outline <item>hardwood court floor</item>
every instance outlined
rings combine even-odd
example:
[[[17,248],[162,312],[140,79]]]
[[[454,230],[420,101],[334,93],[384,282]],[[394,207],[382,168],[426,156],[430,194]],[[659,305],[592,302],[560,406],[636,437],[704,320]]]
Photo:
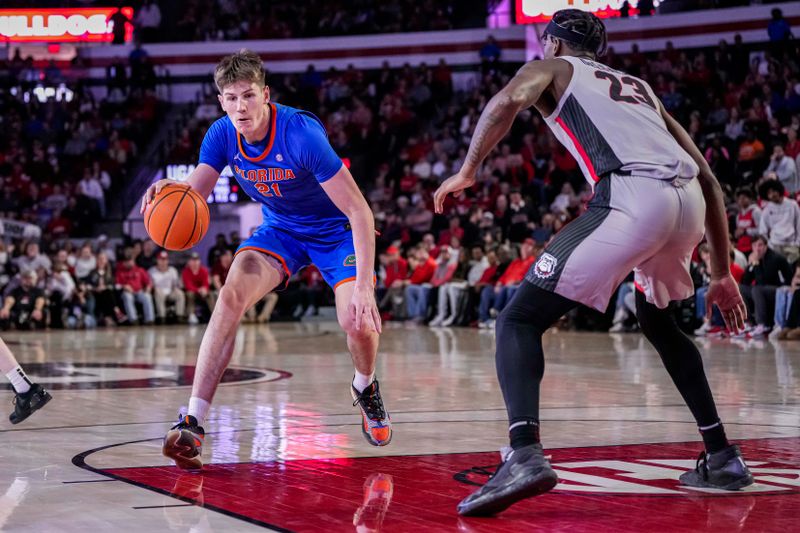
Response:
[[[207,423],[206,469],[199,475],[175,470],[160,454],[160,439],[188,400],[193,365],[203,328],[185,327],[7,334],[3,336],[32,375],[52,389],[54,401],[23,424],[11,426],[7,421],[11,391],[0,391],[0,531],[254,531],[268,528],[285,531],[792,531],[800,504],[800,343],[701,341],[706,366],[729,436],[740,442],[758,482],[747,491],[723,494],[679,488],[676,477],[691,466],[701,448],[694,423],[654,352],[641,336],[554,332],[546,337],[547,370],[543,388],[543,440],[562,481],[554,492],[523,503],[494,519],[459,519],[455,513],[455,504],[490,476],[499,461],[498,449],[506,443],[506,418],[494,371],[494,333],[461,329],[432,329],[389,324],[383,337],[378,374],[395,429],[394,441],[386,448],[371,447],[363,438],[348,389],[352,368],[343,337],[333,323],[245,326],[239,332],[233,368],[226,374]]]

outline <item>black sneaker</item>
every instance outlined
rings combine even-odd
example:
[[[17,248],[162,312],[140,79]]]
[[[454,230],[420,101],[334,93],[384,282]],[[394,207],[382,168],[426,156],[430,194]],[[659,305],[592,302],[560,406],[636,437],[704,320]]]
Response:
[[[171,428],[164,438],[162,448],[162,454],[174,461],[179,468],[187,470],[196,470],[201,469],[203,465],[201,457],[204,435],[204,430],[193,416],[184,415],[176,425]]]
[[[726,490],[737,490],[755,483],[753,477],[744,461],[739,447],[734,444],[724,449],[710,454],[701,451],[697,461],[696,468],[681,475],[679,479],[682,485],[693,487],[716,488]]]
[[[533,444],[515,450],[498,469],[484,486],[460,502],[457,508],[459,514],[463,516],[489,516],[501,512],[520,500],[542,494],[549,491],[556,486],[558,479],[556,474],[544,456],[541,444]]]
[[[385,446],[390,443],[392,436],[391,420],[384,406],[380,393],[378,381],[374,380],[363,392],[359,392],[351,385],[351,393],[354,400],[353,406],[359,406],[362,416],[362,432],[368,442],[375,446]]]
[[[26,419],[49,402],[53,398],[40,384],[33,384],[27,393],[17,393],[12,401],[14,406],[14,410],[9,417],[11,424],[18,424]]]

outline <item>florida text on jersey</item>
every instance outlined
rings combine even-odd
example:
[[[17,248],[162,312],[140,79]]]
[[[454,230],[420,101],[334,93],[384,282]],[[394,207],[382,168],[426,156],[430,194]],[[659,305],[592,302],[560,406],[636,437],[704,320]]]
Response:
[[[324,236],[340,232],[342,227],[347,224],[347,218],[332,202],[321,186],[341,169],[343,163],[329,144],[325,130],[319,119],[311,113],[278,104],[269,103],[270,112],[268,134],[258,143],[250,144],[239,134],[227,116],[216,120],[209,129],[202,143],[199,162],[207,164],[219,172],[228,164],[241,188],[254,200],[261,203],[265,225],[302,236]]]

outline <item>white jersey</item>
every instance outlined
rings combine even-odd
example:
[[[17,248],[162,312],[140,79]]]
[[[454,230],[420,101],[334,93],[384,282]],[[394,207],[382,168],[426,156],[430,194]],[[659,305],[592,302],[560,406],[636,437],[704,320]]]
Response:
[[[669,132],[660,112],[656,95],[646,82],[586,58],[565,56],[559,57],[574,66],[572,78],[554,112],[544,119],[554,134],[575,158],[587,179],[592,185],[608,174],[614,171],[663,180],[695,178],[699,171],[697,164]]]

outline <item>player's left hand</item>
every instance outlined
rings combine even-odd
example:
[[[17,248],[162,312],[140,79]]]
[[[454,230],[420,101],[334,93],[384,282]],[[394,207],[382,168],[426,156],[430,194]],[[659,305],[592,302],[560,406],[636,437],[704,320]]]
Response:
[[[723,320],[728,331],[735,333],[742,331],[745,327],[745,321],[747,317],[747,309],[740,293],[738,285],[732,276],[729,274],[718,279],[712,279],[709,285],[706,295],[706,318],[710,320],[713,304],[718,307],[722,315]]]
[[[361,331],[376,331],[378,334],[382,332],[381,320],[374,294],[374,289],[365,287],[355,286],[349,306],[349,310],[351,317],[355,324],[356,330]]]
[[[456,197],[460,196],[464,190],[469,188],[475,183],[476,179],[474,175],[470,176],[459,172],[443,182],[434,194],[434,202],[435,212],[440,215],[443,211],[443,205],[447,195],[452,193]]]

